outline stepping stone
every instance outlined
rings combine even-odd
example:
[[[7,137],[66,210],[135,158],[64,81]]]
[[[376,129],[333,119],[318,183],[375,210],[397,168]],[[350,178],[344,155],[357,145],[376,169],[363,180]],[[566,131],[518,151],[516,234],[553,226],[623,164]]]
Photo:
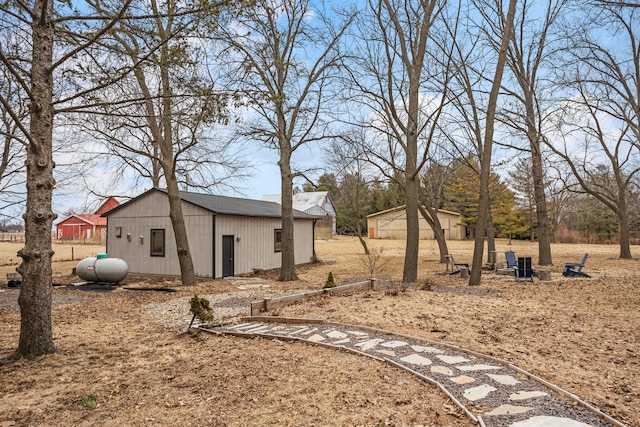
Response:
[[[270,327],[266,325],[262,325],[264,326],[260,326],[253,328],[243,330],[242,332],[247,333],[252,333],[265,332],[270,329]]]
[[[520,382],[514,377],[509,375],[505,375],[487,374],[488,377],[497,382],[503,385],[511,385],[509,386],[515,385]]]
[[[471,371],[490,370],[501,369],[500,367],[496,366],[489,365],[483,364],[474,364],[476,365],[455,366],[459,369],[463,371]]]
[[[537,391],[519,391],[515,393],[510,395],[510,400],[516,401],[530,399],[538,397],[546,396],[549,395],[545,392]]]
[[[443,351],[434,347],[414,345],[410,347],[416,352],[435,353],[433,354],[443,353]]]
[[[369,334],[359,331],[346,331],[346,333],[356,336],[366,336]]]
[[[491,416],[510,415],[523,414],[535,408],[531,407],[517,406],[506,404],[498,407],[489,412],[485,413],[485,416]]]
[[[336,341],[331,344],[337,344],[335,345],[341,344],[345,344],[350,342],[350,339],[348,338],[343,339],[338,341]]]
[[[318,330],[317,326],[316,328],[312,328],[308,330],[301,333],[303,335],[308,335],[312,333],[313,333]]]
[[[450,380],[457,384],[462,385],[474,382],[477,380],[475,378],[464,375],[459,376],[454,378],[450,378]]]
[[[289,333],[289,335],[293,335],[301,333],[308,330],[310,328],[306,327],[302,327]]]
[[[526,420],[522,421],[511,424],[510,427],[592,427],[590,425],[567,418],[556,417],[550,416],[536,416]]]
[[[308,341],[315,342],[320,342],[325,340],[325,337],[322,336],[318,334],[315,334],[307,338]]]
[[[253,323],[240,323],[242,324],[238,324],[231,327],[231,329],[242,329],[251,325],[253,325]]]
[[[450,368],[442,366],[432,366],[431,368],[431,372],[434,373],[448,376],[452,376],[453,372]]]
[[[388,356],[395,357],[396,355],[394,351],[390,350],[376,350],[377,352]]]
[[[417,354],[414,354],[407,356],[400,359],[400,360],[411,364],[423,366],[427,366],[432,364],[431,360]]]
[[[348,335],[347,334],[336,330],[332,330],[326,334],[328,337],[336,339],[343,339],[348,337]]]
[[[387,342],[380,344],[382,347],[389,348],[396,348],[405,346],[409,343],[402,341],[389,341],[391,342]]]
[[[469,361],[470,360],[460,356],[458,356],[437,355],[437,357],[444,362],[448,364],[455,364]]]
[[[482,384],[482,385],[468,389],[464,391],[463,395],[467,400],[474,401],[482,399],[486,397],[490,393],[497,390],[496,388],[487,384]]]
[[[376,346],[380,343],[384,341],[384,340],[375,338],[377,339],[373,339],[362,342],[355,345],[357,347],[359,347],[364,351],[368,350],[375,347]]]

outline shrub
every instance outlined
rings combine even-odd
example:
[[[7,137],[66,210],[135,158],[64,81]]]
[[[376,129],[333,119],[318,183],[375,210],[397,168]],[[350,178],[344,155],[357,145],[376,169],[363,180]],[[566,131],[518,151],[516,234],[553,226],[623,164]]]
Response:
[[[331,271],[328,276],[328,278],[323,288],[331,288],[336,287],[332,273]]]
[[[196,295],[189,300],[190,306],[190,310],[193,315],[189,328],[190,329],[195,319],[197,318],[203,323],[207,323],[212,321],[214,317],[213,309],[211,306],[209,301],[205,298],[201,298]]]

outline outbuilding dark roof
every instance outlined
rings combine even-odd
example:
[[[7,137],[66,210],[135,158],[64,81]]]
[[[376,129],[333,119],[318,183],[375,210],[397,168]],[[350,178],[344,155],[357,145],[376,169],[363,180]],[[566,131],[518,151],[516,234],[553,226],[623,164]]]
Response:
[[[258,200],[238,198],[200,193],[181,191],[180,196],[183,201],[200,207],[217,214],[236,215],[243,216],[281,218],[281,205],[277,203]],[[105,217],[114,212],[153,191],[158,191],[168,195],[167,189],[154,188],[119,206],[104,214]],[[318,217],[294,209],[293,213],[294,218],[305,219],[314,219]]]

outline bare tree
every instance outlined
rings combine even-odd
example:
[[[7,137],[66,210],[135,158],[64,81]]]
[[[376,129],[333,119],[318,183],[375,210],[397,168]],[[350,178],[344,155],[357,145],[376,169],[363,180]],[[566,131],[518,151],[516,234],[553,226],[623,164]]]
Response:
[[[628,196],[640,170],[640,81],[640,56],[637,49],[640,44],[640,10],[607,5],[588,10],[587,22],[579,22],[579,28],[572,27],[567,38],[570,42],[566,50],[569,60],[562,64],[563,80],[572,97],[559,112],[557,117],[560,133],[557,138],[562,138],[563,145],[551,140],[546,141],[549,147],[567,163],[581,190],[595,197],[617,214],[619,224],[620,258],[631,259]],[[602,168],[607,169],[611,179],[603,179]],[[608,37],[601,37],[603,29],[607,31]]]
[[[364,137],[362,128],[357,128],[350,132],[346,132],[339,138],[335,139],[325,151],[328,167],[339,182],[335,191],[339,194],[342,213],[353,219],[353,230],[362,245],[365,255],[370,255],[370,250],[363,236],[361,221],[366,216],[368,207],[367,200],[370,194],[369,186],[373,177],[370,164],[366,159],[362,150]]]
[[[513,86],[507,80],[503,86],[507,99],[498,116],[498,120],[514,131],[517,136],[524,136],[529,146],[525,148],[519,146],[515,148],[529,150],[531,161],[530,167],[533,181],[533,191],[537,224],[539,265],[552,265],[551,240],[545,190],[545,179],[543,167],[543,141],[550,101],[554,103],[555,97],[551,96],[553,88],[548,82],[548,71],[558,40],[552,31],[566,8],[569,0],[525,0],[521,4],[516,16],[515,28],[511,36],[507,60],[507,66],[514,78]],[[497,49],[504,30],[504,22],[500,20],[485,27],[488,37],[494,40],[493,44]]]
[[[428,157],[429,147],[437,130],[436,125],[446,99],[444,95],[446,83],[427,87],[427,83],[442,82],[434,77],[442,72],[442,59],[430,55],[429,50],[432,30],[446,2],[441,0],[414,1],[410,0],[369,0],[368,5],[368,14],[362,21],[358,36],[359,48],[352,62],[350,83],[353,87],[355,100],[375,110],[366,124],[371,136],[368,153],[371,162],[379,166],[381,172],[401,183],[405,191],[406,223],[407,231],[403,277],[403,283],[417,282],[417,265],[419,242],[419,174]],[[428,93],[440,94],[432,97]]]
[[[472,269],[469,279],[469,285],[480,285],[485,232],[489,221],[490,202],[489,187],[495,120],[495,115],[502,77],[507,57],[510,38],[513,31],[517,0],[510,0],[506,16],[502,8],[502,2],[498,1],[491,5],[485,3],[481,5],[489,8],[482,8],[481,12],[487,21],[491,20],[490,15],[486,12],[490,10],[494,13],[496,18],[504,22],[504,31],[499,51],[492,85],[488,100],[485,124],[484,145],[481,152],[480,185],[480,190],[478,206],[478,220],[475,237]]]
[[[62,84],[67,77],[61,72],[65,67],[69,68],[76,64],[77,58],[85,52],[121,18],[129,4],[126,0],[114,16],[104,19],[95,19],[90,16],[80,16],[71,11],[67,17],[59,14],[72,9],[54,8],[54,2],[43,0],[36,0],[32,3],[12,2],[0,4],[0,18],[3,29],[12,29],[17,39],[21,39],[24,49],[17,55],[0,46],[0,63],[4,70],[3,75],[10,75],[29,100],[29,118],[27,126],[20,118],[18,111],[11,107],[11,103],[0,93],[0,101],[23,134],[26,144],[26,179],[27,195],[25,219],[25,247],[18,252],[23,261],[18,269],[23,279],[19,299],[21,315],[21,329],[19,341],[14,357],[31,358],[56,351],[52,334],[51,311],[51,258],[53,253],[51,243],[52,222],[56,217],[51,208],[52,193],[56,182],[53,176],[53,134],[56,106],[69,102],[78,95]],[[54,99],[55,88],[59,90]]]
[[[0,78],[0,100],[9,104],[6,108],[4,104],[0,102],[0,157],[0,212],[2,217],[12,217],[16,207],[22,204],[24,197],[24,172],[25,152],[24,148],[28,143],[20,129],[21,123],[25,122],[28,115],[28,109],[24,100],[24,95],[19,86],[11,76],[6,68],[2,68],[0,71],[6,74]]]
[[[280,169],[282,201],[282,257],[279,281],[291,281],[297,279],[294,254],[293,193],[293,180],[302,173],[295,170],[294,155],[301,147],[319,142],[330,136],[327,123],[324,119],[331,106],[329,105],[331,84],[341,64],[340,41],[353,16],[347,16],[342,20],[335,10],[328,16],[326,8],[330,2],[310,0],[258,0],[253,7],[242,16],[242,20],[219,30],[219,35],[229,48],[221,58],[229,67],[227,86],[243,94],[256,119],[242,124],[242,136],[260,142],[277,151],[279,155],[278,165]]]
[[[148,19],[121,20],[101,43],[110,52],[111,67],[132,67],[132,76],[110,86],[98,102],[93,92],[86,108],[94,118],[84,122],[90,124],[89,133],[103,140],[109,154],[128,161],[126,165],[149,177],[154,187],[159,187],[162,179],[166,185],[169,203],[169,213],[175,238],[183,286],[196,285],[196,280],[182,208],[180,185],[211,188],[224,176],[216,176],[223,168],[228,170],[227,178],[240,170],[229,154],[229,144],[215,144],[203,131],[225,117],[226,96],[215,91],[214,84],[208,77],[208,71],[202,63],[203,52],[202,45],[193,42],[200,28],[216,17],[212,11],[226,2],[195,8],[170,0],[162,3],[153,0],[149,3],[135,2],[135,8]],[[100,7],[99,12],[104,16],[109,16],[110,10]],[[100,68],[97,73],[104,74],[105,69]],[[203,179],[197,179],[199,173]]]

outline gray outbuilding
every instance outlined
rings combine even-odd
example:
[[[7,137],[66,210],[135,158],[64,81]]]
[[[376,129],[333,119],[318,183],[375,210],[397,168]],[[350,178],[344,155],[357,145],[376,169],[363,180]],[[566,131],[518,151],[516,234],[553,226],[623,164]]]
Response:
[[[217,278],[238,275],[256,270],[279,268],[281,264],[281,207],[279,203],[189,192],[180,192],[185,223],[196,276]],[[180,275],[174,234],[169,216],[169,204],[167,190],[154,188],[103,214],[107,217],[107,251],[110,257],[121,258],[127,262],[130,273],[168,275]],[[311,262],[315,258],[314,241],[314,225],[318,217],[294,210],[295,263],[300,264]]]

